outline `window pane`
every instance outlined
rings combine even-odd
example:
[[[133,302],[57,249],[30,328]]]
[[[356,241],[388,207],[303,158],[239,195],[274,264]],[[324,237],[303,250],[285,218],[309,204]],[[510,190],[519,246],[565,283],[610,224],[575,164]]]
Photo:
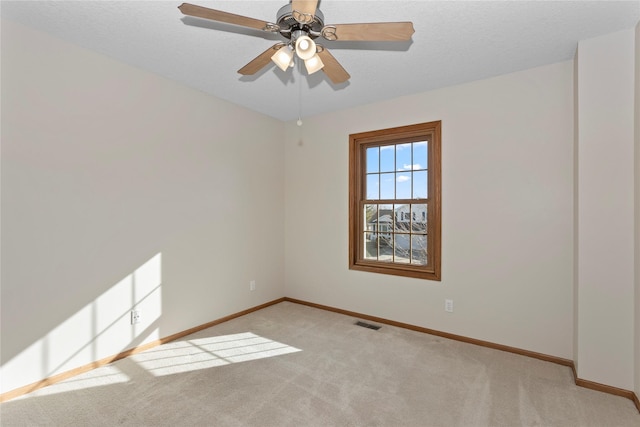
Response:
[[[396,205],[394,210],[395,214],[395,232],[410,232],[410,205]]]
[[[427,171],[417,171],[413,173],[413,199],[422,198],[427,198],[428,196],[427,175]]]
[[[365,237],[364,245],[365,249],[365,253],[364,255],[365,259],[376,260],[378,259],[378,245],[377,240],[374,233],[365,232]]]
[[[411,259],[409,255],[410,255],[410,235],[406,234],[395,234],[395,262],[400,263],[410,263]]]
[[[379,147],[371,147],[366,149],[366,172],[368,173],[379,172],[379,151],[380,153]]]
[[[406,144],[400,144],[396,145],[396,171],[409,171],[413,169],[412,156],[411,148],[412,144],[408,143]]]
[[[395,159],[395,145],[390,145],[388,146],[380,146],[380,172],[390,172],[394,171]]]
[[[379,260],[391,262],[392,260],[393,243],[392,232],[394,224],[393,217],[393,205],[379,205],[378,216],[378,223],[376,237],[378,241],[379,251]]]
[[[412,239],[411,264],[427,265],[427,235],[413,235]]]
[[[379,174],[368,174],[366,180],[366,198],[370,200],[375,200],[379,199],[380,186],[379,185]]]
[[[378,219],[378,205],[374,204],[367,204],[364,209],[365,231],[376,231]]]
[[[384,219],[387,223],[391,224],[392,220],[393,210],[393,205],[391,204],[380,204],[378,210],[379,208],[379,214],[381,218],[384,217]]]
[[[411,172],[396,173],[396,197],[394,198],[401,199],[411,199],[412,180],[411,176]]]
[[[413,159],[414,169],[427,169],[428,161],[428,143],[425,141],[413,143]]]
[[[412,232],[417,233],[426,233],[427,219],[427,204],[412,204]]]
[[[380,199],[395,199],[395,173],[386,173],[384,174],[380,174]]]
[[[378,255],[378,260],[386,262],[393,262],[393,241],[392,234],[380,234],[378,237],[379,240],[378,243],[379,250]]]

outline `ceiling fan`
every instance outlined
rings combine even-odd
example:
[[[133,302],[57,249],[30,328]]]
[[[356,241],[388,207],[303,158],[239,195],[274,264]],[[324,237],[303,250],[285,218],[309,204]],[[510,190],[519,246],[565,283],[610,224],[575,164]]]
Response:
[[[318,7],[319,0],[291,0],[291,2],[279,9],[275,23],[265,21],[186,3],[179,6],[180,11],[185,15],[231,24],[273,33],[279,33],[286,41],[276,43],[247,64],[237,72],[243,75],[253,75],[272,61],[283,71],[294,65],[294,54],[304,62],[308,73],[311,74],[322,69],[334,84],[343,83],[351,77],[348,73],[324,46],[315,43],[315,39],[321,37],[329,41],[409,41],[414,31],[412,22],[393,22],[359,23],[324,25],[324,16]]]

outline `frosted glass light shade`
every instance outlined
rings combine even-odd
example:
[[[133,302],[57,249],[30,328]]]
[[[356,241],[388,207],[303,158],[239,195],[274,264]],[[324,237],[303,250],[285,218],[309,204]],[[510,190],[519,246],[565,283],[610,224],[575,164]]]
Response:
[[[271,59],[281,70],[286,71],[290,65],[292,61],[293,57],[293,51],[288,47],[290,46],[285,45],[276,52],[271,58]]]
[[[305,65],[307,70],[309,74],[312,74],[322,69],[324,66],[323,62],[317,54],[314,55],[314,56],[309,59],[305,60]]]
[[[296,53],[298,57],[306,61],[311,58],[316,54],[316,45],[314,41],[310,37],[306,36],[301,36],[296,40],[295,47]]]

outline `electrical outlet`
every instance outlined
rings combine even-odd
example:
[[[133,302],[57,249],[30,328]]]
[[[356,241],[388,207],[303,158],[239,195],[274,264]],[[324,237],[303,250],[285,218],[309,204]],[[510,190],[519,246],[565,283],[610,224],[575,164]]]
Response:
[[[136,310],[132,310],[131,313],[131,325],[140,323],[141,319],[141,316],[140,311]]]
[[[250,291],[255,291],[256,289],[256,282],[255,280],[251,280],[249,284],[249,287]]]
[[[445,299],[445,311],[448,312],[452,313],[453,311],[453,300],[451,299]]]

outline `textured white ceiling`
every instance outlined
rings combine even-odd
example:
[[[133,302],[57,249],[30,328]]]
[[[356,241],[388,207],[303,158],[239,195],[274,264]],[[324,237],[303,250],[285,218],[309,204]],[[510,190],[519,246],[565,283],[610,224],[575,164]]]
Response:
[[[282,120],[289,120],[310,115],[494,76],[573,58],[578,41],[632,27],[640,20],[640,1],[380,1],[321,0],[320,7],[325,17],[325,24],[412,20],[416,31],[410,43],[323,42],[351,75],[350,82],[334,86],[322,72],[301,78],[298,69],[284,73],[272,64],[254,76],[242,77],[236,71],[272,44],[279,36],[254,30],[183,16],[177,8],[182,1],[1,1],[1,18],[12,20],[224,99]],[[195,4],[268,21],[275,21],[277,10],[289,0],[260,0],[210,1],[188,0]]]

